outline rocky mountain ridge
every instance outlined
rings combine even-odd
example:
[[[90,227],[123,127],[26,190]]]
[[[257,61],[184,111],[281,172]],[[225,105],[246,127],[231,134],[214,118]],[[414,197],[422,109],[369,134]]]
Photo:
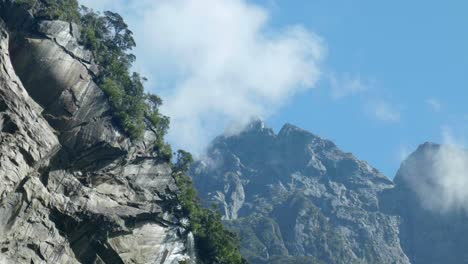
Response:
[[[277,135],[260,121],[252,122],[240,135],[217,137],[209,148],[207,158],[194,165],[191,172],[196,186],[206,202],[218,204],[228,225],[239,233],[242,241],[243,252],[251,263],[411,263],[400,245],[398,216],[382,212],[379,195],[382,191],[394,188],[394,183],[368,164],[355,158],[352,154],[343,152],[333,143],[287,123]]]
[[[196,262],[195,239],[188,227],[190,221],[179,213],[182,206],[177,196],[180,191],[173,176],[171,165],[162,159],[154,148],[155,134],[148,128],[140,140],[131,139],[114,123],[108,99],[94,80],[100,69],[94,62],[92,54],[78,44],[80,29],[75,23],[38,19],[9,0],[0,0],[0,182],[0,263],[150,263],[173,264]],[[192,166],[192,176],[206,204],[217,203],[228,226],[241,236],[244,255],[253,263],[393,263],[468,263],[468,257],[463,247],[468,243],[467,216],[465,210],[431,211],[415,190],[415,183],[429,183],[438,163],[434,155],[443,147],[435,144],[424,144],[405,161],[393,182],[365,162],[341,150],[332,142],[289,124],[285,125],[277,134],[260,121],[252,123],[238,135],[217,137],[209,149],[207,156]]]
[[[466,192],[463,188],[468,164],[468,151],[456,147],[429,143],[423,144],[403,162],[393,182],[365,162],[341,150],[332,142],[287,123],[277,134],[258,120],[248,125],[244,131],[236,135],[217,137],[207,151],[207,156],[199,160],[192,168],[192,176],[207,206],[211,204],[218,205],[227,225],[241,237],[242,251],[251,263],[267,264],[292,263],[409,263],[415,264],[468,263],[468,257],[465,248],[468,243]]]
[[[169,164],[161,161],[153,148],[154,136],[150,130],[146,131],[143,140],[132,141],[113,124],[106,97],[93,80],[93,75],[99,68],[93,64],[92,56],[77,43],[79,29],[72,23],[60,21],[37,21],[30,13],[15,6],[9,1],[0,1],[0,170],[0,223],[0,255],[4,263],[178,263],[182,261],[194,263],[195,257],[193,237],[186,229],[186,219],[179,219],[173,212],[181,208],[176,198],[178,190]]]

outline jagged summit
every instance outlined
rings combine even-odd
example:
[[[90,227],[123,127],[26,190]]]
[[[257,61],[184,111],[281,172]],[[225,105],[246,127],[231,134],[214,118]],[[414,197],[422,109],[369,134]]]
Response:
[[[288,134],[295,133],[303,134],[308,135],[313,135],[312,133],[296,126],[292,124],[288,123],[287,123],[283,125],[278,134],[278,136],[287,136]]]
[[[310,132],[299,127],[289,123],[285,123],[277,134],[273,130],[272,128],[268,127],[265,123],[265,121],[259,118],[253,118],[245,127],[245,128],[235,135],[246,133],[265,133],[279,137],[287,137],[290,135],[296,136],[301,135],[308,138],[315,138],[319,140],[324,140],[316,135]],[[226,136],[229,137],[230,135]]]
[[[193,166],[192,175],[196,186],[205,202],[218,204],[229,226],[240,234],[242,240],[243,252],[251,263],[268,263],[276,261],[283,263],[298,261],[309,263],[320,261],[328,263],[410,263],[399,245],[397,217],[379,212],[378,194],[383,190],[392,188],[393,184],[390,180],[366,163],[339,149],[331,141],[323,139],[309,132],[290,124],[286,124],[277,135],[262,123],[257,122],[254,129],[248,129],[234,136],[225,136],[217,138],[208,150],[209,163],[200,161]]]
[[[260,135],[263,134],[271,136],[276,136],[272,128],[269,128],[262,119],[258,118],[253,118],[251,121],[236,133],[228,134],[227,134],[221,137],[224,138],[228,138],[232,136],[234,137],[243,135],[248,134],[256,134]]]
[[[426,142],[424,143],[419,145],[415,151],[410,155],[412,156],[419,155],[426,152],[431,151],[435,151],[439,149],[444,146],[440,144],[431,142]]]
[[[292,139],[295,141],[301,140],[303,144],[309,144],[311,143],[316,146],[321,146],[328,149],[337,149],[337,146],[331,141],[323,138],[319,136],[308,131],[291,124],[287,123],[279,130],[278,136],[281,140],[285,140]]]
[[[259,118],[254,118],[247,124],[244,130],[245,131],[260,131],[264,129],[265,128],[265,124],[263,120]]]
[[[204,200],[208,203],[218,204],[228,225],[242,237],[243,252],[252,263],[339,263],[414,263],[418,264],[465,263],[468,256],[464,248],[468,242],[468,210],[466,193],[468,164],[468,152],[458,147],[427,142],[419,146],[402,164],[393,182],[367,163],[341,150],[332,142],[290,124],[285,124],[277,135],[262,123],[255,129],[248,130],[235,136],[218,138],[211,147],[208,156],[214,162],[205,164],[199,162],[193,167],[192,176]]]

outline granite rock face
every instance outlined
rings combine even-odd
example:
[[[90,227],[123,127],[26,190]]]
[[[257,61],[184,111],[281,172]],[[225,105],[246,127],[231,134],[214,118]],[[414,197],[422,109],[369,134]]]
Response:
[[[26,12],[7,5],[10,1],[0,1],[0,69],[0,182],[0,263],[178,263],[182,261],[195,264],[193,236],[184,228],[186,220],[177,218],[175,212],[180,209],[177,197],[178,189],[173,178],[170,165],[162,161],[153,149],[154,135],[148,130],[141,141],[132,141],[113,124],[106,97],[92,79],[98,68],[93,62],[91,54],[80,47],[77,41],[79,30],[75,24],[58,21],[36,21]]]
[[[379,197],[380,193],[395,186],[390,180],[366,163],[355,158],[352,154],[342,152],[331,142],[291,125],[285,125],[278,134],[266,127],[260,120],[250,124],[246,130],[235,136],[221,136],[214,140],[205,159],[197,162],[192,168],[192,175],[196,186],[205,202],[218,204],[228,226],[240,234],[242,247],[242,251],[251,263],[411,263],[400,245],[398,216],[382,212]]]

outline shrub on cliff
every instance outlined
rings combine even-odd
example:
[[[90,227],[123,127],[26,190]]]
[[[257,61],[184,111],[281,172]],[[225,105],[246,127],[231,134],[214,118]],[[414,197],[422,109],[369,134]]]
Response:
[[[36,17],[39,18],[55,20],[60,20],[78,22],[80,18],[79,5],[77,0],[15,0],[16,3],[23,6],[27,9],[32,10]]]
[[[98,84],[107,95],[114,111],[114,115],[122,128],[133,138],[137,138],[142,135],[146,125],[149,123],[152,127],[158,138],[158,144],[163,144],[163,138],[169,126],[169,118],[159,113],[159,108],[162,103],[161,99],[157,95],[145,93],[143,84],[146,79],[142,77],[137,73],[130,70],[135,58],[130,52],[136,45],[133,37],[133,33],[129,30],[127,25],[119,14],[108,11],[101,15],[83,7],[81,16],[82,36],[81,40],[84,46],[93,52],[97,64],[101,66],[100,72],[97,78]]]
[[[190,177],[186,176],[190,164],[193,160],[191,154],[185,151],[179,150],[177,154],[177,160],[174,166],[174,175],[180,190],[178,197],[182,205],[183,214],[189,217],[190,221],[190,230],[194,233],[198,256],[203,263],[236,264],[242,264],[246,263],[239,251],[239,241],[235,234],[224,228],[220,213],[216,210],[211,210],[201,207],[198,198],[197,192],[194,188]]]
[[[153,94],[145,93],[143,84],[146,79],[131,70],[135,57],[131,52],[135,45],[133,34],[128,28],[128,26],[119,14],[107,11],[101,14],[85,7],[80,8],[77,0],[16,0],[15,3],[29,10],[39,19],[54,20],[56,19],[78,23],[82,29],[81,40],[82,44],[93,53],[96,62],[100,67],[99,73],[96,77],[96,82],[108,97],[115,119],[119,125],[131,138],[136,139],[142,136],[146,127],[150,126],[157,136],[156,145],[162,149],[165,159],[171,159],[171,152],[163,139],[169,125],[169,118],[159,113],[159,108],[162,102],[160,98]]]

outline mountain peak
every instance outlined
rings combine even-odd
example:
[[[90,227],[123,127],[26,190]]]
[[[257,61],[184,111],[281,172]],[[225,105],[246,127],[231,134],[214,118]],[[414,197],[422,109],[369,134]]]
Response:
[[[417,151],[416,149],[415,153],[422,151],[425,151],[430,150],[430,151],[438,149],[442,146],[441,145],[436,143],[430,142],[426,142],[418,146]]]
[[[259,131],[265,129],[265,124],[263,120],[259,118],[254,118],[249,122],[244,130],[245,131],[250,131],[254,130]]]
[[[328,149],[338,148],[337,147],[333,142],[327,139],[325,139],[317,135],[299,127],[291,124],[290,123],[286,123],[281,129],[278,134],[278,137],[284,139],[291,139],[298,140],[306,142],[310,142],[314,144],[315,145],[320,145]]]
[[[299,127],[289,123],[287,123],[283,125],[278,134],[279,137],[284,137],[292,135],[301,135],[309,137],[311,136],[316,138],[320,138],[319,137],[310,132],[303,129]]]
[[[285,123],[281,129],[280,130],[279,134],[286,133],[288,133],[290,131],[302,131],[308,133],[310,133],[290,123]]]
[[[247,130],[235,136],[219,138],[209,151],[208,158],[217,162],[208,166],[201,161],[192,166],[191,175],[202,199],[207,204],[217,204],[227,224],[235,230],[239,230],[239,235],[243,240],[242,249],[253,254],[246,256],[250,263],[267,263],[272,255],[280,256],[286,258],[280,263],[288,263],[298,257],[306,256],[319,259],[325,263],[361,262],[347,245],[372,245],[370,261],[364,263],[409,263],[398,243],[397,232],[393,226],[382,224],[397,222],[396,217],[389,215],[382,215],[376,211],[379,206],[377,194],[384,189],[393,187],[393,183],[366,163],[359,160],[352,155],[342,151],[334,144],[292,124],[286,123],[277,135],[261,121],[256,120],[249,125]],[[383,233],[389,234],[396,243],[385,241]],[[353,230],[353,234],[344,232],[340,230]],[[363,240],[361,233],[369,234]],[[344,261],[342,255],[350,261]],[[369,219],[380,219],[377,222]],[[335,250],[329,251],[332,246]]]

